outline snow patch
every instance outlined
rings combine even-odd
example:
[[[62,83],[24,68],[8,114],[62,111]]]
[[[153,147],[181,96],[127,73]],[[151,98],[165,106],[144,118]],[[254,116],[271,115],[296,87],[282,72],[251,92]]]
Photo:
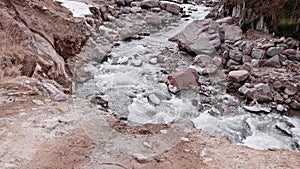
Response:
[[[84,17],[86,15],[92,15],[92,14],[89,9],[89,7],[92,7],[92,5],[89,5],[85,3],[75,1],[71,0],[53,0],[59,2],[63,3],[61,5],[68,9],[70,11],[71,11],[74,17]]]

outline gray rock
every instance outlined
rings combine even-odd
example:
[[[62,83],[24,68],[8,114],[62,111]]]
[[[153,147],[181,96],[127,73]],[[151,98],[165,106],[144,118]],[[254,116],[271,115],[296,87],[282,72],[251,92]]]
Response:
[[[131,30],[127,28],[123,28],[118,31],[120,35],[121,40],[124,40],[129,38],[133,36],[133,34]]]
[[[140,4],[141,8],[147,9],[157,7],[159,6],[159,0],[142,0],[141,5]]]
[[[160,27],[162,23],[162,18],[160,16],[156,15],[152,16],[151,16],[147,18],[146,19],[147,24],[148,24],[154,27]]]
[[[83,82],[94,77],[94,76],[97,72],[97,68],[95,67],[91,64],[86,64],[82,66],[77,70],[75,72],[75,80],[78,82]]]
[[[255,68],[256,68],[260,67],[259,62],[257,59],[252,59],[251,61],[251,65]]]
[[[272,57],[276,55],[281,54],[283,50],[279,47],[269,47],[271,48],[267,49],[266,53],[267,55]]]
[[[229,57],[235,61],[240,62],[241,61],[243,56],[241,52],[237,50],[230,50],[229,53]]]
[[[160,5],[161,9],[162,9],[174,14],[180,14],[181,12],[181,8],[178,4],[166,2],[161,2]]]
[[[277,55],[273,56],[273,57],[269,59],[265,62],[264,63],[263,65],[267,67],[270,67],[281,68],[282,64],[281,66],[281,63],[279,55]]]
[[[184,50],[190,53],[198,55],[201,54],[205,54],[210,55],[215,54],[216,50],[220,48],[221,42],[220,26],[216,22],[209,19],[205,19],[207,20],[196,20],[191,23],[182,31],[173,37],[168,40],[176,42],[181,50]]]
[[[98,62],[98,63],[104,61],[107,56],[105,51],[98,47],[97,47],[93,49],[92,52],[92,60]]]
[[[265,51],[263,49],[253,48],[251,52],[251,57],[254,59],[263,59],[265,54]]]
[[[233,71],[229,72],[228,76],[230,80],[237,82],[239,82],[243,81],[247,79],[249,75],[249,72],[245,70],[236,70],[238,71]]]

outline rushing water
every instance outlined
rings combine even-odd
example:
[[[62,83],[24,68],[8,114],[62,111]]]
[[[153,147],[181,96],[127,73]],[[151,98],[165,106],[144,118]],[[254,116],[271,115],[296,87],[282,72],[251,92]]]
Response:
[[[153,34],[140,40],[136,40],[129,42],[121,42],[119,46],[114,48],[108,61],[98,65],[98,71],[94,78],[77,87],[76,92],[79,96],[101,95],[101,97],[109,102],[109,110],[113,113],[126,118],[133,124],[139,125],[149,123],[167,123],[179,118],[186,118],[191,120],[197,128],[205,130],[213,134],[218,134],[223,136],[236,143],[259,149],[278,148],[286,148],[299,150],[300,138],[300,119],[296,117],[288,117],[273,113],[267,114],[254,114],[247,112],[241,107],[241,103],[232,96],[228,95],[223,88],[217,85],[207,85],[205,86],[215,94],[208,95],[191,90],[183,91],[178,95],[174,95],[170,93],[166,84],[168,73],[188,67],[192,64],[192,58],[185,55],[178,51],[177,44],[167,40],[180,31],[193,19],[201,19],[208,13],[207,8],[198,6],[198,11],[194,13],[189,21],[180,21],[178,26],[166,31]],[[148,97],[155,94],[156,103],[151,102]],[[227,113],[222,112],[224,105],[232,108],[227,109]],[[201,77],[201,83],[205,83],[207,78]]]

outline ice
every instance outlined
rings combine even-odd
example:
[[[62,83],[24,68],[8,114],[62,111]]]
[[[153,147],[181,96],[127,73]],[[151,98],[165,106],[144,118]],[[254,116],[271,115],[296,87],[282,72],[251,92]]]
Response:
[[[289,146],[287,145],[283,142],[267,134],[263,133],[259,133],[255,134],[246,138],[243,142],[243,143],[249,147],[257,149],[264,150],[272,148],[276,148],[278,149],[282,148],[289,149]]]
[[[70,11],[71,11],[74,17],[84,17],[86,15],[92,15],[92,14],[89,9],[89,7],[92,7],[92,5],[89,5],[82,2],[79,2],[71,0],[53,0],[56,1],[63,3],[61,5],[68,9]]]

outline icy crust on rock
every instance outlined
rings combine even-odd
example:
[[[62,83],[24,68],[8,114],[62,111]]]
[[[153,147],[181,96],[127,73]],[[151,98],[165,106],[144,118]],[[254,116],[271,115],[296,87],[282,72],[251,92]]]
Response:
[[[92,7],[92,5],[89,5],[85,3],[81,2],[79,2],[71,0],[55,0],[53,1],[61,2],[61,5],[68,9],[70,11],[71,11],[74,17],[84,17],[86,15],[92,15],[91,11],[90,13],[89,7]]]

